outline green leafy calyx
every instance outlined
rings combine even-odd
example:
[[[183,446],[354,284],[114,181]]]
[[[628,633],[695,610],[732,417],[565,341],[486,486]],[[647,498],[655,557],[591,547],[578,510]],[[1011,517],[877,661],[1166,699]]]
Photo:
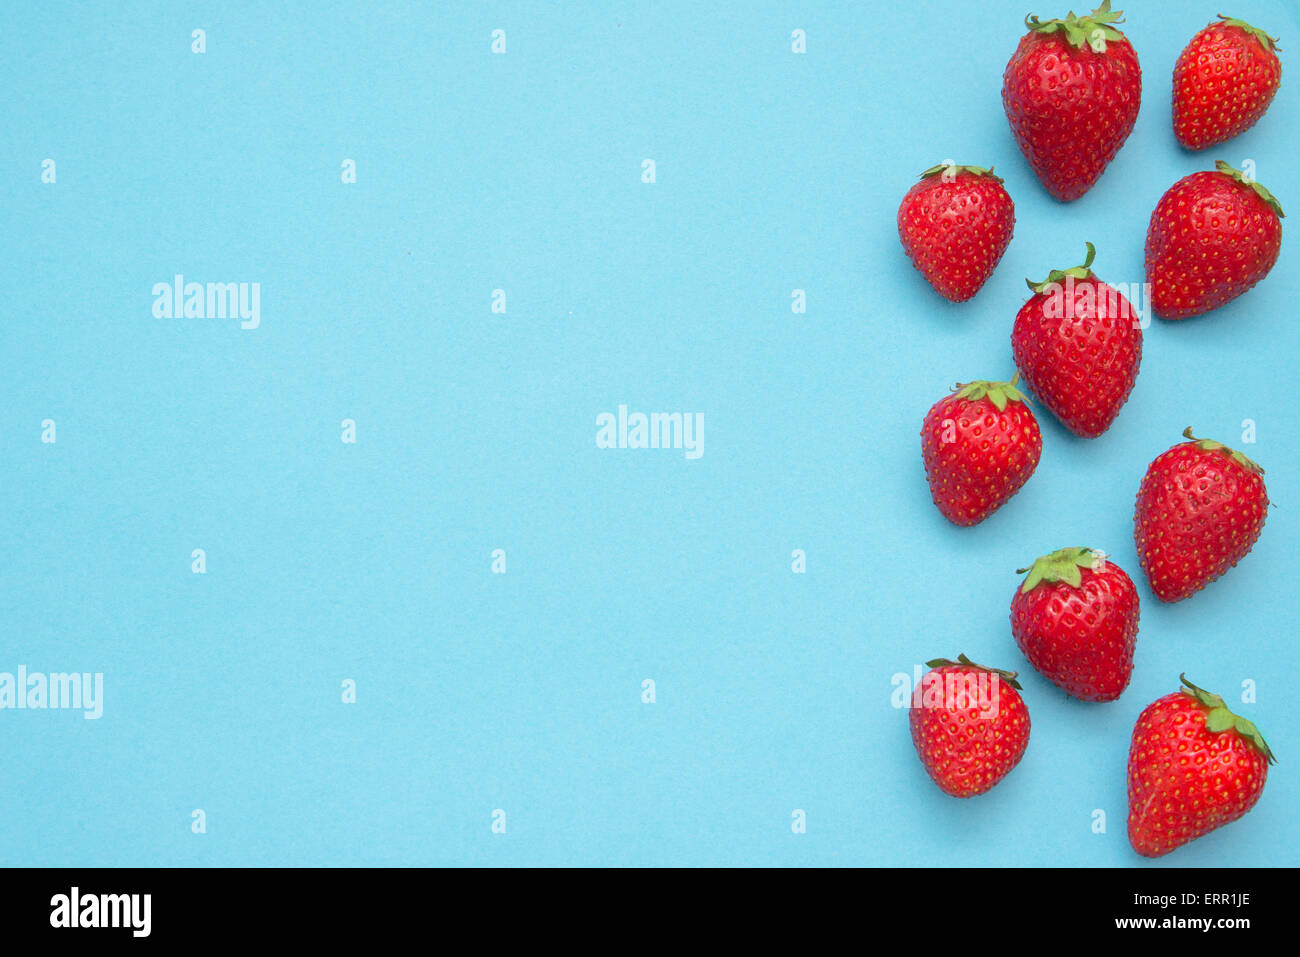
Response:
[[[992,167],[986,168],[970,165],[963,165],[947,163],[942,163],[925,170],[919,178],[924,179],[943,174],[955,178],[957,174],[962,172],[977,176],[987,176],[999,183],[1003,182],[1002,178],[994,175]]]
[[[1078,280],[1085,280],[1092,277],[1091,266],[1095,257],[1096,250],[1092,243],[1086,242],[1086,256],[1084,262],[1080,265],[1063,270],[1057,269],[1051,271],[1046,279],[1037,283],[1026,278],[1026,283],[1030,290],[1036,294],[1047,292],[1051,287],[1064,283],[1068,277]]]
[[[1230,448],[1223,444],[1213,440],[1205,439],[1197,439],[1193,434],[1190,426],[1183,431],[1184,437],[1201,449],[1207,451],[1220,451],[1228,455],[1240,465],[1260,475],[1265,474],[1263,468],[1240,452]]]
[[[1103,0],[1102,4],[1089,15],[1077,16],[1071,11],[1065,19],[1042,21],[1032,14],[1026,18],[1025,25],[1028,30],[1046,35],[1062,32],[1069,43],[1076,48],[1087,46],[1095,53],[1105,53],[1107,41],[1120,41],[1125,39],[1124,35],[1112,25],[1123,22],[1122,11],[1110,11],[1110,0]]]
[[[1212,733],[1220,733],[1234,731],[1252,743],[1271,765],[1277,763],[1274,755],[1257,727],[1249,720],[1232,712],[1220,696],[1206,691],[1191,683],[1184,674],[1179,677],[1184,686],[1181,690],[1207,709],[1206,720],[1206,729]]]
[[[1027,397],[1016,387],[1021,375],[1017,371],[1008,382],[996,382],[981,380],[963,384],[959,383],[954,387],[955,397],[974,401],[988,398],[999,412],[1004,411],[1010,401],[1027,403]]]
[[[1063,582],[1077,589],[1082,583],[1082,568],[1098,569],[1105,558],[1104,553],[1088,547],[1067,547],[1040,557],[1028,568],[1017,569],[1018,574],[1029,573],[1020,587],[1020,594],[1028,593],[1043,582],[1052,583]]]
[[[987,667],[972,662],[964,653],[959,655],[957,661],[940,658],[927,661],[926,666],[932,669],[959,665],[976,670],[996,674],[1015,689],[1023,690],[1017,679],[1018,672]]]
[[[1264,31],[1254,27],[1242,20],[1218,14],[1219,19],[1223,21],[1222,26],[1236,27],[1251,35],[1270,52],[1280,49],[1279,40],[1270,36]]]
[[[1220,160],[1215,163],[1217,171],[1250,188],[1281,218],[1286,218],[1279,202],[1270,191],[1252,177],[1248,177],[1245,173]]]

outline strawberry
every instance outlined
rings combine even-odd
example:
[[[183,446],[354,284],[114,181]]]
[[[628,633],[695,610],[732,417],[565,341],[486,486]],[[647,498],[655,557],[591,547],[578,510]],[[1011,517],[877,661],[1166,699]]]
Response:
[[[1215,171],[1199,171],[1178,181],[1161,197],[1151,217],[1146,240],[1146,278],[1151,287],[1151,303],[1156,314],[1167,319],[1180,319],[1202,314],[1241,296],[1269,273],[1280,253],[1282,209],[1271,193],[1256,181],[1219,160]]]
[[[1173,128],[1179,143],[1189,149],[1198,150],[1227,141],[1253,126],[1266,112],[1280,85],[1281,65],[1276,53],[1277,41],[1241,20],[1220,16],[1221,23],[1211,23],[1194,36],[1179,56],[1173,75]]]
[[[1036,670],[1070,695],[1086,701],[1107,701],[1117,699],[1130,682],[1139,618],[1139,602],[1136,588],[1122,568],[1106,560],[1103,554],[1087,547],[1070,547],[1038,558],[1030,568],[1018,570],[1029,573],[1011,600],[1011,626],[1016,643]]]
[[[1005,113],[1022,152],[1050,194],[1062,201],[1076,200],[1090,189],[1127,139],[1137,118],[1141,96],[1141,72],[1136,54],[1125,36],[1112,25],[1121,21],[1121,12],[1110,12],[1110,0],[1106,0],[1091,15],[1041,22],[1035,17],[1026,18],[1027,32],[1005,69],[1002,96]]]
[[[900,240],[911,261],[938,293],[955,303],[972,299],[992,273],[1011,240],[1015,219],[1013,202],[993,170],[972,166],[938,165],[926,170],[903,198],[897,217]]]
[[[933,500],[942,514],[956,525],[976,525],[1008,501],[1029,480],[1039,461],[1042,443],[1039,425],[1016,385],[1018,373],[1008,382],[979,381],[955,386],[954,393],[934,404],[924,419],[921,433],[923,458]]]
[[[944,792],[958,798],[972,797],[990,790],[1019,763],[1027,747],[1030,731],[1029,713],[1020,695],[1015,672],[985,668],[960,655],[956,663],[942,658],[927,662],[928,672],[914,690],[909,720],[913,743],[927,773]]]
[[[1263,479],[1263,469],[1239,452],[1211,440],[1195,439],[1189,427],[1183,434],[1189,441],[1176,445],[1152,461],[1140,485],[1135,510],[1135,540],[1140,563],[1156,596],[1167,603],[1187,598],[1224,574],[1248,553],[1262,532],[1269,503]]]
[[[1276,760],[1254,723],[1229,711],[1222,698],[1193,685],[1184,675],[1180,678],[1185,688],[1156,700],[1141,712],[1134,729],[1128,763],[1128,837],[1133,848],[1144,857],[1159,857],[1245,815],[1257,802],[1266,783],[1268,766]]]
[[[1026,281],[1033,295],[1018,312],[1011,337],[1015,362],[1027,385],[1072,433],[1089,439],[1102,435],[1114,420],[1133,389],[1141,360],[1143,336],[1139,319],[1128,299],[1090,272],[1096,249],[1088,242],[1084,264],[1065,270],[1053,270],[1043,282]]]

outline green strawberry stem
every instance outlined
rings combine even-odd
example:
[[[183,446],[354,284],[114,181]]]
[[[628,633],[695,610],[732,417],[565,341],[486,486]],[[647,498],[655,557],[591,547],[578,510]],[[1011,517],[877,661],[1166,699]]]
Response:
[[[1090,242],[1086,242],[1086,253],[1085,260],[1081,265],[1064,270],[1055,269],[1051,271],[1046,279],[1038,283],[1025,279],[1029,289],[1036,294],[1047,292],[1050,286],[1063,283],[1069,277],[1078,280],[1086,280],[1092,276],[1091,268],[1096,252],[1094,245]]]
[[[1032,15],[1026,17],[1025,24],[1028,30],[1046,35],[1062,31],[1070,44],[1076,48],[1082,48],[1086,44],[1096,53],[1105,53],[1105,42],[1125,40],[1125,36],[1111,24],[1123,22],[1122,11],[1110,11],[1110,0],[1103,0],[1102,4],[1089,15],[1080,17],[1071,11],[1066,18],[1043,21]]]
[[[1286,218],[1279,202],[1270,191],[1257,181],[1252,178],[1247,178],[1243,172],[1236,169],[1226,162],[1219,159],[1215,164],[1217,171],[1250,188],[1281,218]]]
[[[1277,760],[1257,727],[1247,719],[1232,712],[1226,705],[1222,697],[1204,690],[1190,682],[1183,673],[1179,679],[1185,687],[1181,690],[1198,701],[1202,705],[1208,709],[1206,716],[1206,729],[1212,733],[1219,733],[1232,730],[1248,740],[1265,756],[1269,764],[1276,764]]]
[[[921,174],[920,179],[924,179],[950,171],[952,175],[962,172],[977,176],[987,176],[999,183],[1004,182],[1001,177],[993,175],[993,167],[986,168],[970,165],[949,164],[941,163],[926,170]]]
[[[1193,435],[1191,425],[1182,433],[1185,438],[1194,443],[1201,449],[1207,451],[1222,451],[1229,455],[1239,464],[1261,475],[1266,474],[1263,468],[1240,452],[1232,449],[1223,444],[1213,440],[1205,439],[1198,439]]]
[[[1094,549],[1086,547],[1067,547],[1037,558],[1029,568],[1017,569],[1018,574],[1029,573],[1021,586],[1020,593],[1027,593],[1043,582],[1054,583],[1063,581],[1076,589],[1081,586],[1081,568],[1095,568],[1104,557],[1101,553]]]
[[[926,666],[932,669],[959,665],[977,670],[996,674],[1018,691],[1023,689],[1017,680],[1017,672],[983,666],[975,663],[963,653],[958,656],[957,662],[941,658],[926,661]]]
[[[1219,19],[1223,21],[1223,26],[1229,26],[1238,28],[1251,35],[1256,39],[1269,51],[1280,50],[1279,40],[1270,36],[1264,31],[1254,27],[1242,20],[1218,14]]]
[[[1004,411],[1009,401],[1028,403],[1027,397],[1016,387],[1021,374],[1017,371],[1008,382],[996,382],[985,380],[979,380],[968,383],[959,383],[954,387],[955,397],[973,401],[977,401],[987,397],[999,412]]]

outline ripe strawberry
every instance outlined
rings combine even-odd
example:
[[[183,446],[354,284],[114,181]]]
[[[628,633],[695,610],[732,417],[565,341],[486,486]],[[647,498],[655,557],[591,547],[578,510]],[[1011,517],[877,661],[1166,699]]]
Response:
[[[1060,201],[1076,200],[1092,187],[1129,136],[1138,115],[1141,96],[1141,72],[1136,54],[1125,36],[1112,25],[1121,21],[1121,11],[1110,12],[1110,0],[1106,0],[1091,15],[1041,22],[1035,17],[1026,18],[1027,32],[1005,69],[1002,96],[1005,113],[1022,152],[1048,191]]]
[[[1090,438],[1102,435],[1114,420],[1133,389],[1141,360],[1143,336],[1138,314],[1124,296],[1089,270],[1096,252],[1089,242],[1084,264],[1065,270],[1053,270],[1041,284],[1026,280],[1033,295],[1019,311],[1011,334],[1014,359],[1027,385],[1073,434]]]
[[[942,297],[960,303],[973,297],[991,275],[1011,240],[1015,219],[1013,202],[992,170],[973,166],[938,165],[925,171],[904,197],[896,217],[901,243],[915,266]]]
[[[1173,78],[1173,128],[1179,143],[1189,149],[1198,150],[1227,141],[1253,126],[1265,113],[1280,85],[1281,65],[1276,53],[1277,41],[1241,20],[1220,16],[1221,23],[1211,23],[1194,36],[1182,52],[1175,66]]]
[[[1011,626],[1016,643],[1036,670],[1070,695],[1086,701],[1107,701],[1117,699],[1130,682],[1139,618],[1138,592],[1127,574],[1098,551],[1084,547],[1070,547],[1038,558],[1029,569],[1018,570],[1029,573],[1011,600]]]
[[[1241,296],[1267,275],[1280,256],[1282,207],[1266,188],[1220,160],[1215,171],[1196,172],[1176,182],[1161,198],[1151,216],[1146,243],[1146,277],[1152,288],[1151,301],[1155,313],[1165,319],[1180,319],[1202,314]]]
[[[1020,696],[1016,673],[985,668],[960,655],[957,663],[941,658],[926,663],[930,670],[914,690],[909,722],[913,743],[927,773],[944,792],[958,798],[972,797],[990,790],[1019,763],[1027,747],[1030,731],[1029,712]]]
[[[1135,510],[1135,540],[1141,566],[1156,596],[1167,603],[1187,598],[1225,573],[1248,553],[1262,532],[1269,502],[1262,476],[1264,470],[1244,455],[1211,440],[1195,439],[1189,427],[1183,434],[1189,441],[1176,445],[1152,461],[1140,485]]]
[[[1141,713],[1134,728],[1128,763],[1129,841],[1142,856],[1159,857],[1245,815],[1260,798],[1267,778],[1268,765],[1276,760],[1254,723],[1229,711],[1222,698],[1197,687],[1181,675],[1183,689],[1156,700]]]
[[[923,458],[933,500],[942,514],[956,525],[976,525],[1008,501],[1028,480],[1039,462],[1042,442],[1039,426],[1022,393],[1016,388],[1019,372],[1008,383],[981,381],[956,385],[954,393],[934,404],[925,417],[921,433]]]

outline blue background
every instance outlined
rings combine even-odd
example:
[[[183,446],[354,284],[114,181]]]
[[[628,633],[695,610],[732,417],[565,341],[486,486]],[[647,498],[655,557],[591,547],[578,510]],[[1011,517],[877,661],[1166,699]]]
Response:
[[[1259,179],[1293,207],[1299,86],[1289,78],[1258,128],[1207,154],[1180,151],[1169,127],[1170,70],[1182,45],[1220,10],[1216,3],[1132,2],[1125,27],[1146,72],[1144,104],[1134,133],[1095,189],[1070,206],[1050,200],[1018,153],[1001,110],[1000,80],[1029,6],[1046,18],[1065,10],[1010,0],[971,15],[955,4],[197,4],[31,5],[9,12],[2,47],[5,321],[0,529],[0,670],[104,672],[105,715],[1,710],[0,855],[16,865],[681,864],[1145,865],[1125,840],[1127,736],[1140,709],[1188,676],[1235,699],[1243,679],[1257,682],[1259,703],[1242,705],[1281,757],[1254,812],[1154,865],[1298,864],[1296,590],[1277,576],[1298,533],[1294,239],[1262,286],[1203,319],[1150,326],[1138,386],[1114,427],[1094,442],[1073,438],[1044,411],[1042,465],[1011,504],[974,530],[949,526],[930,503],[919,452],[920,419],[954,382],[1011,373],[1009,334],[1028,277],[1076,264],[1090,239],[1104,280],[1141,282],[1147,216],[1168,185],[1218,158],[1256,161]],[[1255,551],[1223,580],[1178,606],[1160,606],[1141,578],[1132,541],[1133,498],[1146,465],[1188,426],[1235,446],[1251,418],[1274,509]],[[1018,566],[1067,543],[1102,547],[1139,582],[1143,611],[1133,684],[1116,704],[1069,701],[1022,661],[1006,622]],[[964,803],[942,795],[922,773],[889,680],[930,657],[960,653],[1022,672],[1034,730],[1024,762],[992,793]],[[948,305],[911,269],[896,239],[896,205],[921,170],[946,158],[997,167],[1017,205],[1016,235],[998,271],[973,302]],[[261,283],[261,328],[242,332],[235,320],[154,319],[151,288],[180,272],[190,280]],[[704,413],[704,454],[597,449],[595,417],[618,407]],[[1242,0],[1228,11],[1282,36],[1284,65],[1300,30],[1294,5]],[[191,574],[192,549],[206,549],[208,574]],[[357,444],[340,442],[342,419],[356,419]],[[807,315],[791,313],[793,289],[807,290]],[[494,548],[507,551],[507,574],[490,573]],[[357,704],[340,702],[342,680],[357,681]],[[492,30],[506,30],[507,54],[491,54]],[[44,418],[57,422],[57,444],[39,441]],[[791,573],[792,550],[807,551],[807,574]],[[807,54],[791,53],[793,29],[807,31]],[[356,160],[357,184],[340,182],[343,159]],[[207,834],[190,833],[193,809],[207,813]],[[57,161],[57,183],[40,182],[44,158]],[[791,833],[794,808],[807,812],[807,834]],[[190,52],[196,27],[207,30],[207,53]],[[507,314],[490,311],[495,288],[507,291]]]

